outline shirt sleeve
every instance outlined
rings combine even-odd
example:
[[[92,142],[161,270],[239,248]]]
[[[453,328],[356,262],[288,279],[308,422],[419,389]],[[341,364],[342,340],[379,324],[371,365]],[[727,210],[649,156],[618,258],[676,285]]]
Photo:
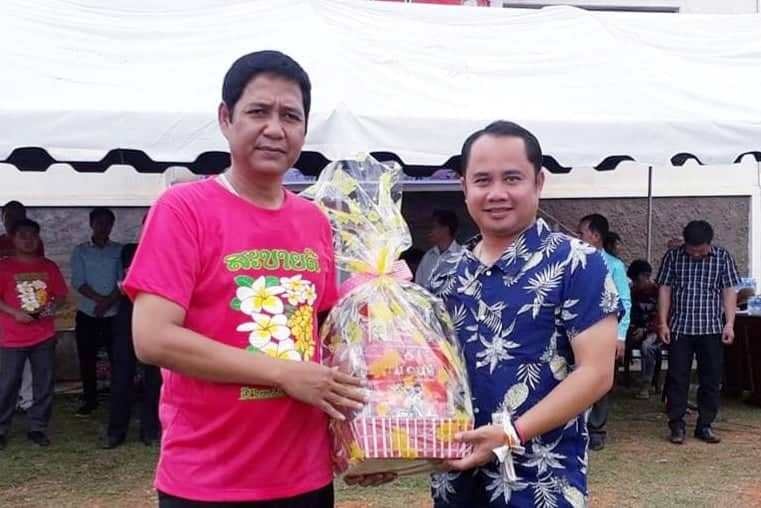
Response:
[[[124,277],[124,269],[122,261],[121,250],[124,247],[122,246],[120,250],[119,256],[116,257],[115,261],[116,281],[121,281]]]
[[[741,281],[738,272],[734,258],[727,252],[725,255],[725,260],[724,267],[722,271],[721,286],[722,289],[731,287],[735,287],[739,285]]]
[[[617,292],[624,311],[623,315],[619,321],[618,330],[618,341],[625,341],[630,324],[631,312],[632,305],[631,292],[628,279],[626,275],[623,263],[618,262],[612,273]]]
[[[673,265],[674,255],[674,249],[667,251],[662,260],[656,280],[656,284],[659,286],[672,286],[674,281],[674,269]]]
[[[562,308],[560,318],[571,341],[577,336],[611,314],[621,315],[623,311],[616,288],[605,261],[599,252],[595,251],[584,254],[585,258],[583,263],[572,264],[567,267],[564,282]]]
[[[187,310],[200,272],[200,244],[198,223],[188,207],[171,194],[171,189],[159,199],[150,211],[134,258],[122,287],[130,299],[134,300],[139,293],[150,293],[171,301]]]
[[[424,255],[421,261],[418,266],[415,276],[415,283],[425,287],[428,284],[434,269],[431,252],[429,249]]]
[[[85,265],[82,252],[82,246],[77,246],[72,253],[71,260],[71,278],[72,286],[75,290],[79,290],[86,282],[85,275]]]
[[[60,300],[66,297],[68,293],[68,289],[63,276],[60,270],[56,264],[50,261],[50,268],[49,272],[51,285],[50,288],[52,295],[55,299]]]
[[[327,242],[326,253],[326,264],[325,269],[326,275],[325,282],[324,295],[321,299],[319,305],[318,312],[322,312],[329,311],[335,304],[338,299],[338,277],[336,267],[331,228],[327,223],[326,230]]]
[[[12,299],[15,301],[7,301],[6,296],[8,293],[8,287],[12,279],[9,273],[4,264],[0,264],[0,301],[15,308],[18,300],[17,298]],[[2,336],[2,331],[0,328],[0,336]]]

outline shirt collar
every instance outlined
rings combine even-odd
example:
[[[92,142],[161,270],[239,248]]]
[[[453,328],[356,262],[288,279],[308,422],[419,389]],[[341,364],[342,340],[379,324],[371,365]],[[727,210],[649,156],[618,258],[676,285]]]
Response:
[[[512,243],[495,263],[493,267],[498,268],[505,273],[518,272],[534,253],[541,250],[543,242],[551,232],[550,228],[543,219],[539,218],[516,237]],[[474,237],[467,242],[465,248],[465,257],[472,263],[477,265],[481,264],[473,252],[474,247],[481,241],[482,237],[480,234]]]
[[[93,241],[92,237],[91,237],[88,242],[89,246],[94,248],[99,249],[101,248]],[[109,247],[113,245],[113,243],[109,238],[102,248],[104,249]]]
[[[717,256],[717,250],[715,246],[711,245],[708,253],[705,257],[700,259],[704,259]],[[694,259],[687,253],[686,248],[684,244],[678,248],[679,253],[684,256],[689,257],[687,258]]]
[[[434,246],[435,252],[437,252],[439,256],[449,253],[456,253],[462,250],[463,247],[454,239],[450,244],[448,248],[442,251],[438,246]]]

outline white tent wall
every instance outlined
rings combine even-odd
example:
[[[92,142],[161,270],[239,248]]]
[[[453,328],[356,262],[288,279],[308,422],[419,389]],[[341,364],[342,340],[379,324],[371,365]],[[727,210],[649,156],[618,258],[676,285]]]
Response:
[[[168,0],[158,3],[145,0],[37,0],[31,16],[26,0],[4,0],[0,6],[0,42],[4,75],[13,78],[0,81],[0,125],[13,125],[0,136],[0,161],[18,147],[43,147],[60,160],[97,160],[114,147],[141,150],[158,161],[188,161],[205,151],[225,148],[217,133],[215,114],[223,73],[235,57],[256,49],[277,48],[295,56],[312,75],[314,106],[306,148],[333,159],[361,151],[392,151],[409,164],[442,165],[467,134],[504,115],[536,132],[547,152],[565,166],[594,166],[610,155],[628,155],[647,163],[666,164],[677,152],[691,152],[708,164],[731,163],[740,153],[761,149],[761,97],[761,23],[758,15],[689,15],[591,12],[562,6],[538,10],[455,7],[351,0]]]
[[[165,174],[150,174],[138,173],[132,166],[113,166],[105,173],[82,173],[65,164],[55,164],[44,172],[19,171],[14,166],[7,164],[0,164],[0,174],[2,178],[0,189],[0,205],[12,199],[19,200],[27,206],[42,207],[97,206],[125,207],[138,206],[149,206],[166,186],[166,179],[173,167]]]

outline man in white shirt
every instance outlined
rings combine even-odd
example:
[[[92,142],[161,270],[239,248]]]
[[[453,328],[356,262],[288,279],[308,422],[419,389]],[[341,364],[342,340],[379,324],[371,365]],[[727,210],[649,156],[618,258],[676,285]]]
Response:
[[[433,245],[431,249],[427,251],[420,263],[416,272],[415,278],[415,282],[420,285],[427,286],[428,281],[441,256],[446,253],[452,252],[455,253],[462,250],[462,246],[457,243],[455,239],[458,227],[458,219],[456,213],[450,210],[434,210],[432,216],[433,221],[431,229],[429,233],[429,239]]]

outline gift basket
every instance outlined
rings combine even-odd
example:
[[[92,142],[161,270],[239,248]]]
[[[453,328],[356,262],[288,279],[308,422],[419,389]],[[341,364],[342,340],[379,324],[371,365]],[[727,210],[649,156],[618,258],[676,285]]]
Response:
[[[381,163],[369,157],[334,162],[323,170],[316,184],[303,192],[329,216],[333,229],[337,268],[345,275],[340,290],[341,297],[321,329],[325,364],[366,380],[369,400],[361,411],[345,413],[346,421],[331,420],[334,460],[338,473],[365,474],[378,472],[415,473],[432,470],[432,461],[460,458],[468,451],[464,445],[454,440],[455,433],[473,428],[473,412],[464,361],[457,344],[454,327],[442,303],[422,287],[410,282],[411,274],[406,264],[397,258],[411,246],[411,235],[401,212],[401,167],[394,163]]]

